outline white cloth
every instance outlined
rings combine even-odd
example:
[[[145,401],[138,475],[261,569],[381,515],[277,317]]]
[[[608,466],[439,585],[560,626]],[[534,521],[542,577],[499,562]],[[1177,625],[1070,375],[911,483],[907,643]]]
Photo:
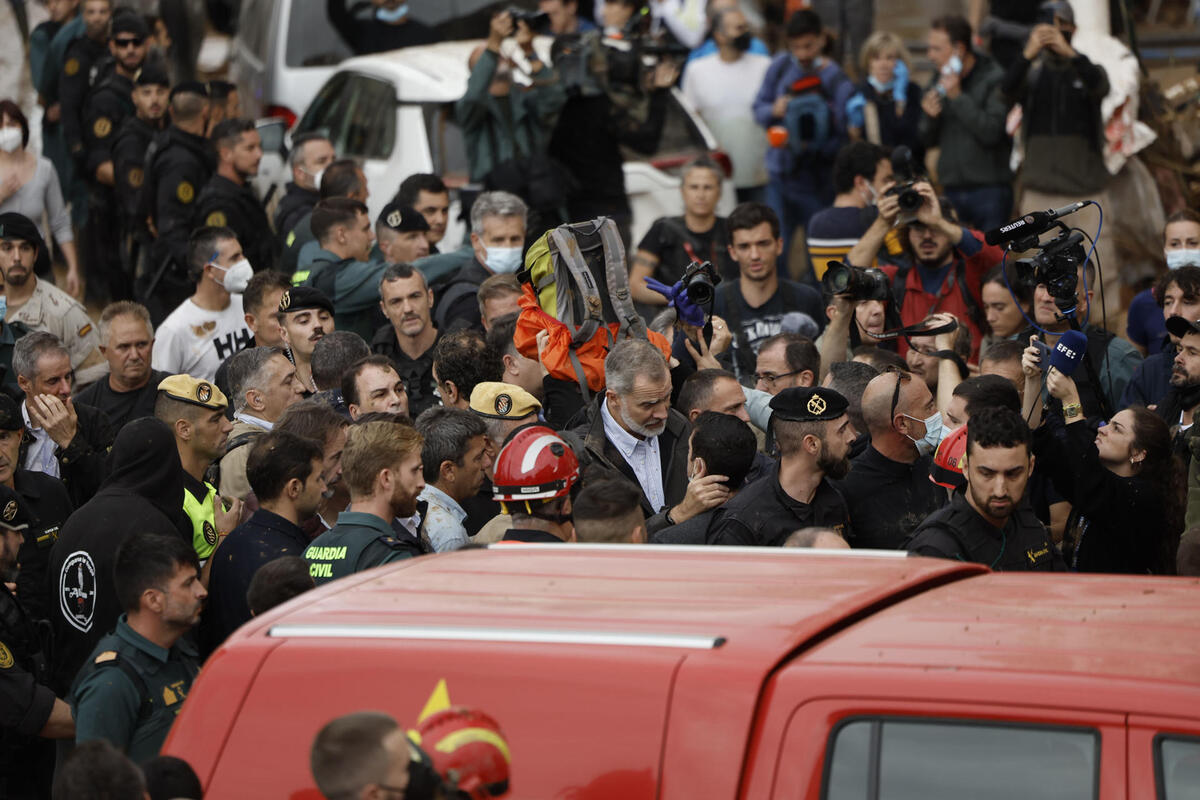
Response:
[[[754,119],[752,106],[757,89],[762,83],[771,60],[767,55],[745,53],[734,62],[723,62],[717,52],[690,61],[683,76],[682,91],[685,97],[705,121],[722,149],[729,155],[733,166],[733,183],[736,188],[749,188],[765,185],[767,181],[765,162],[767,143],[765,133]]]
[[[56,458],[57,445],[43,428],[33,426],[29,416],[25,402],[21,403],[22,414],[25,426],[33,437],[33,442],[29,445],[23,466],[28,470],[44,473],[60,479],[60,466]]]
[[[459,549],[468,543],[469,537],[463,523],[467,516],[466,512],[457,501],[432,484],[427,484],[418,499],[428,502],[428,509],[424,524],[425,531],[435,552],[445,552]]]
[[[236,412],[234,416],[235,420],[243,422],[247,424],[261,428],[269,432],[273,430],[273,423],[251,415],[241,412]]]
[[[212,381],[220,365],[225,359],[248,346],[253,336],[245,322],[241,294],[233,294],[229,305],[222,311],[207,311],[196,305],[189,297],[169,315],[156,332],[152,360],[152,368],[172,374],[186,373],[198,379]]]
[[[633,471],[643,492],[653,509],[660,510],[665,504],[662,474],[662,466],[658,436],[640,439],[625,431],[609,412],[607,402],[601,402],[601,412],[605,437],[618,451]]]

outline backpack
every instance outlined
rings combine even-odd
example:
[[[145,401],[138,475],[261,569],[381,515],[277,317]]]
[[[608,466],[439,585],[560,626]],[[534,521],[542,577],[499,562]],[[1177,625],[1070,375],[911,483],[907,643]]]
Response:
[[[787,106],[783,120],[788,135],[787,146],[794,155],[799,157],[821,152],[837,139],[833,106],[834,99],[826,88],[821,75],[811,74],[796,80],[788,90],[795,95]],[[847,79],[839,70],[832,78],[831,90]]]
[[[525,286],[514,341],[519,351],[528,358],[538,360],[537,333],[548,329],[551,339],[540,358],[552,377],[578,383],[586,402],[590,402],[589,390],[598,391],[605,386],[603,361],[611,344],[628,335],[650,340],[668,357],[671,348],[664,336],[648,331],[644,321],[634,308],[628,284],[628,270],[624,246],[613,219],[600,217],[586,222],[558,226],[537,239],[526,253],[525,268],[517,276]]]

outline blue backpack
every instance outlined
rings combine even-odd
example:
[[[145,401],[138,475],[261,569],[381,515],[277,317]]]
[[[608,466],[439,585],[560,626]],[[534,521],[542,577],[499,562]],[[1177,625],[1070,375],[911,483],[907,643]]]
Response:
[[[795,156],[802,156],[821,151],[835,139],[836,135],[833,108],[834,99],[829,96],[820,75],[812,74],[796,80],[790,88],[793,98],[787,106],[783,121],[788,134],[788,147]],[[849,80],[838,71],[839,82]]]

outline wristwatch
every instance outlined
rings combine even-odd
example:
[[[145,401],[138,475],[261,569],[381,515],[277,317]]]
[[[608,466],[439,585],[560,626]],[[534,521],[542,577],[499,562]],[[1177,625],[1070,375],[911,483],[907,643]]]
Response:
[[[1063,407],[1063,415],[1065,419],[1083,416],[1081,403],[1077,402],[1076,403],[1066,404]]]

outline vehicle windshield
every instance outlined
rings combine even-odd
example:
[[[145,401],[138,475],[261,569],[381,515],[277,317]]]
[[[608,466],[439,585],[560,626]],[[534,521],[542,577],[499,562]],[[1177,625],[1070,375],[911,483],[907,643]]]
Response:
[[[341,72],[334,75],[322,88],[296,127],[295,134],[323,129],[328,134],[338,154],[345,158],[372,159],[386,160],[392,153],[396,136],[396,113],[397,105],[394,87],[388,82],[352,72]]]

